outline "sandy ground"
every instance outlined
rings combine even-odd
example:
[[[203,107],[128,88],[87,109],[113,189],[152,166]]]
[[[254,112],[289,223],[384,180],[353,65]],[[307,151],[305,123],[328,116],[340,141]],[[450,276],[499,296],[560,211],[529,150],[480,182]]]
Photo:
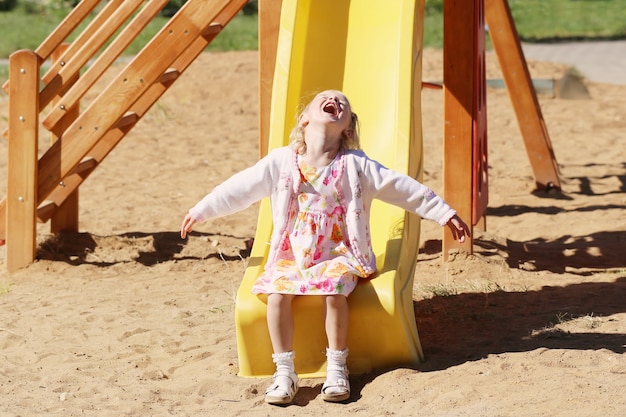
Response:
[[[454,255],[449,263],[442,263],[440,226],[424,221],[414,287],[415,316],[426,358],[416,369],[402,368],[352,376],[352,397],[346,404],[327,404],[318,396],[323,380],[306,378],[293,406],[281,408],[264,404],[262,394],[269,380],[237,377],[238,364],[234,326],[234,296],[246,264],[246,244],[255,234],[257,206],[230,217],[213,220],[196,230],[188,241],[179,240],[178,229],[185,211],[222,179],[253,163],[257,157],[257,52],[204,54],[81,187],[81,233],[51,237],[48,224],[40,226],[38,262],[9,276],[4,268],[5,248],[0,248],[0,410],[2,416],[304,416],[584,416],[623,417],[626,413],[626,148],[622,142],[626,126],[626,86],[586,83],[591,100],[566,100],[540,94],[539,98],[562,175],[562,193],[535,192],[530,165],[506,90],[488,89],[490,196],[486,232],[476,231],[474,255]],[[442,92],[423,90],[425,183],[441,192]],[[424,55],[424,80],[441,80],[442,52],[427,49]],[[530,61],[531,75],[538,78],[560,78],[566,66]],[[0,97],[0,131],[6,127],[7,97]],[[488,57],[488,78],[501,77],[493,55]],[[0,172],[6,172],[6,141],[0,141]],[[0,195],[6,194],[6,183],[0,181]]]

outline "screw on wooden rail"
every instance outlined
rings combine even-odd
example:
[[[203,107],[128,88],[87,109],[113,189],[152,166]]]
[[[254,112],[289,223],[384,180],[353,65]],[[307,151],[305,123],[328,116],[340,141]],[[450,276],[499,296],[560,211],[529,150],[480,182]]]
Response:
[[[22,122],[26,121],[25,120],[25,117],[23,116],[19,116],[19,120]]]
[[[24,202],[24,198],[21,196],[19,196],[18,199],[19,202]]]

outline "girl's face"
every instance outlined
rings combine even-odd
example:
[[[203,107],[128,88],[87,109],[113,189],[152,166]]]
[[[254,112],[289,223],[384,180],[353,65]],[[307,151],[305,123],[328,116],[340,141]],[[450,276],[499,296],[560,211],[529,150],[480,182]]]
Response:
[[[350,129],[352,118],[352,112],[349,102],[343,93],[333,90],[326,90],[316,95],[307,108],[304,115],[306,124],[313,122],[336,125],[340,132]]]

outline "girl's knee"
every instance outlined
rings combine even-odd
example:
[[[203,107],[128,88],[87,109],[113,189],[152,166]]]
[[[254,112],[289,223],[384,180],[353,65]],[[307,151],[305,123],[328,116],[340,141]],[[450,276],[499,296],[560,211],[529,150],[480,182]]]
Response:
[[[325,303],[327,308],[337,309],[346,308],[348,303],[346,299],[348,298],[343,295],[338,294],[334,295],[329,295],[325,297]]]
[[[293,300],[294,296],[295,295],[285,294],[273,293],[268,295],[268,307],[272,306],[277,307],[285,306],[286,305],[290,305]]]

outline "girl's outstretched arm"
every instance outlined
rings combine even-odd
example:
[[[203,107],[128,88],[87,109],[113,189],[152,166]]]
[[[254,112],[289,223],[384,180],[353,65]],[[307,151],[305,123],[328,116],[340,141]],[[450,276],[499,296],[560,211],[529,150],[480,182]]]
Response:
[[[450,229],[455,240],[462,244],[465,240],[465,236],[470,237],[470,230],[468,226],[458,215],[454,215],[446,224]]]

